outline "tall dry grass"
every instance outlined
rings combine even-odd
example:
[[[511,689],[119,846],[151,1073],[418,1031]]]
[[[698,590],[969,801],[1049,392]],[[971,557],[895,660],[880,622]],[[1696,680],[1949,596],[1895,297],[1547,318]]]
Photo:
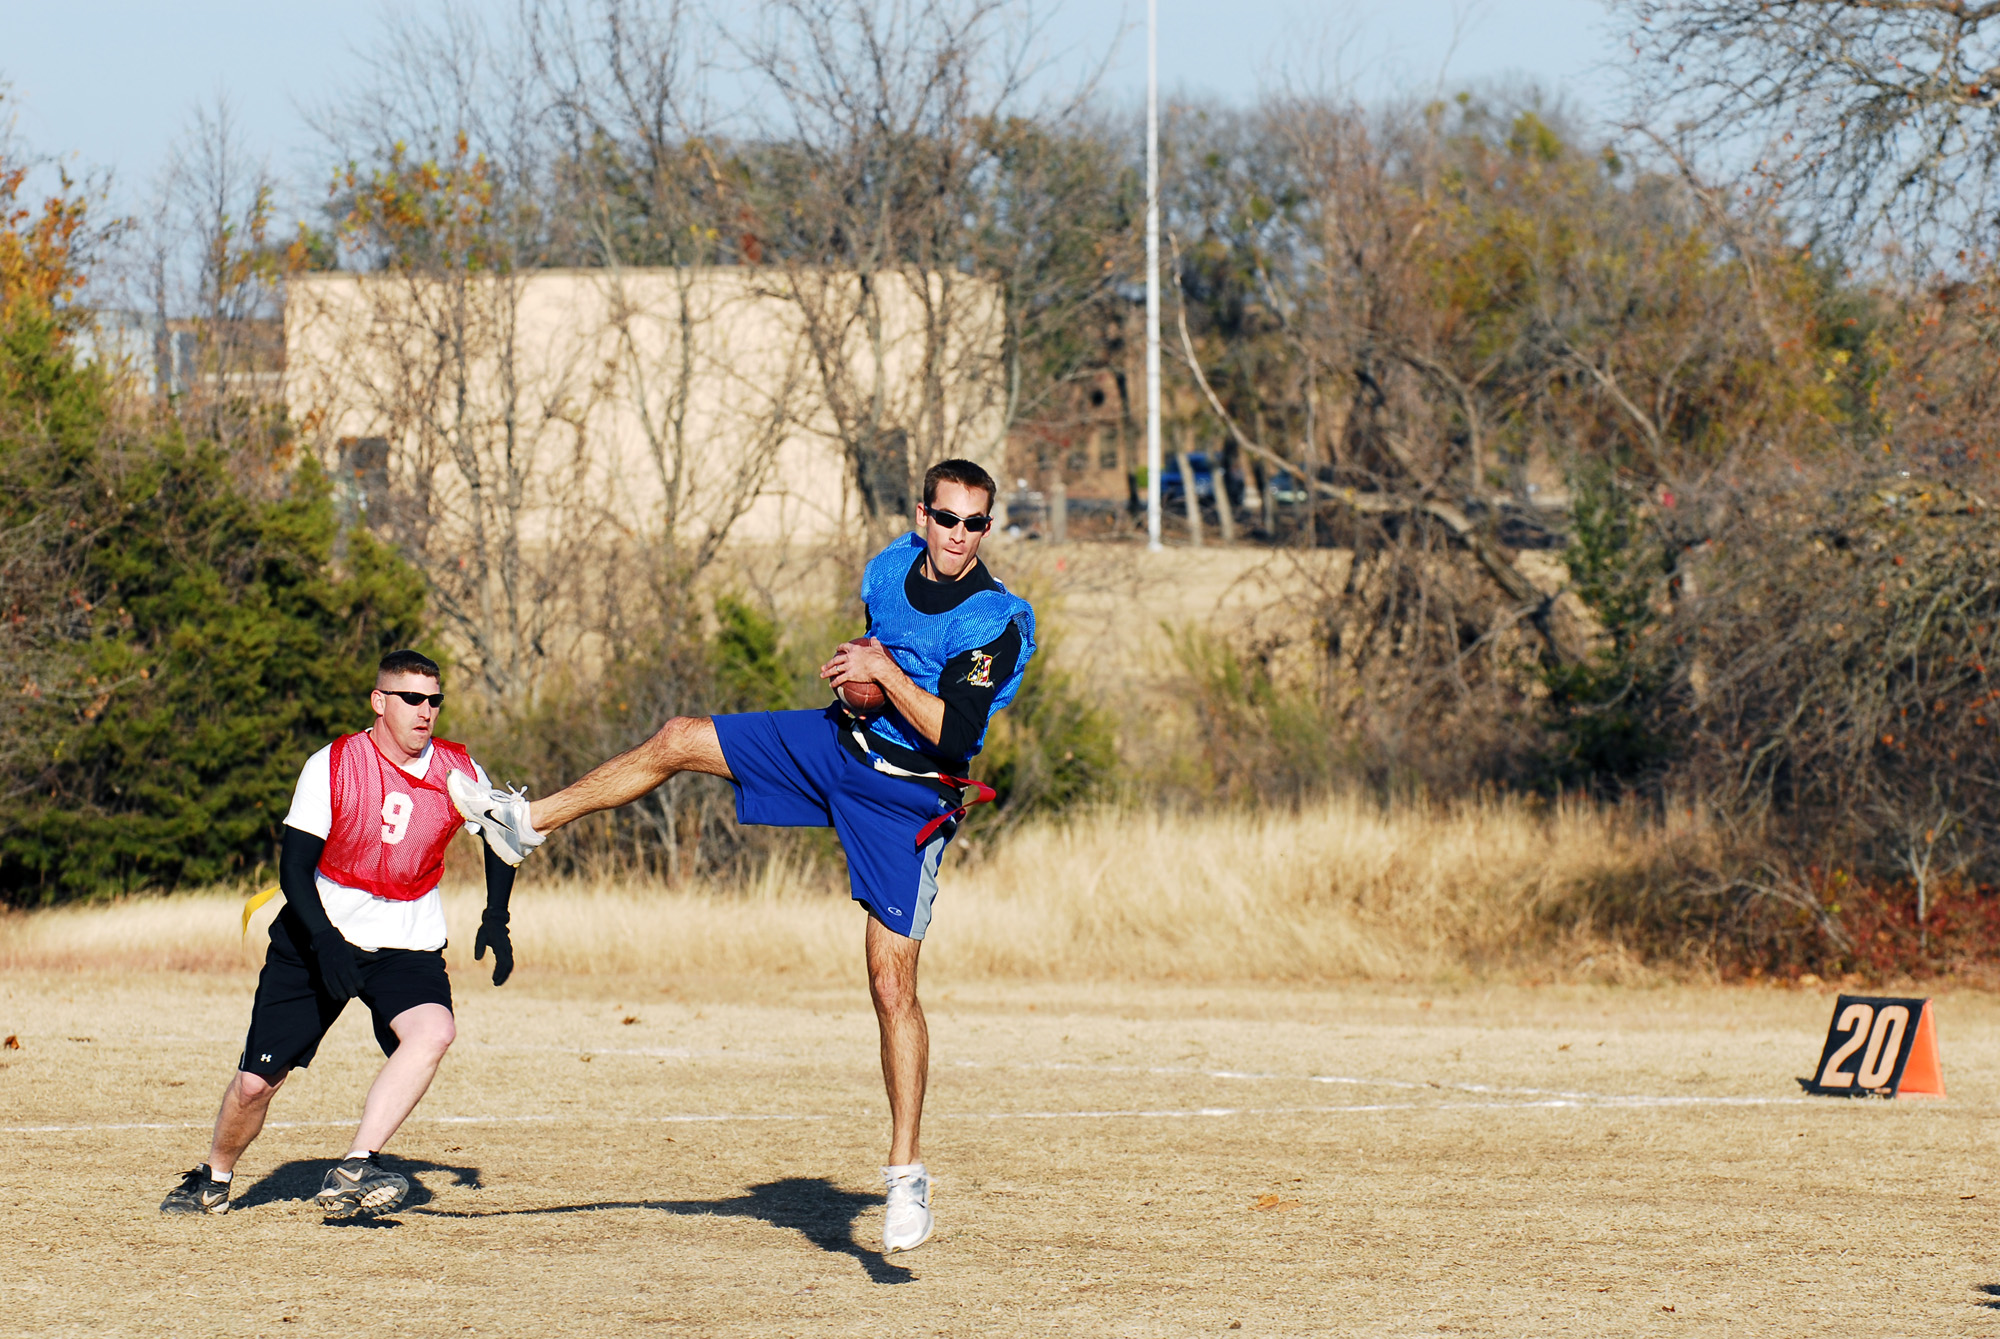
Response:
[[[989,976],[1094,976],[1205,980],[1375,979],[1545,967],[1551,953],[1604,947],[1591,937],[1588,911],[1606,886],[1642,877],[1657,861],[1661,841],[1651,830],[1597,806],[1532,807],[1511,799],[1441,805],[1412,802],[1386,808],[1349,795],[1292,812],[1221,812],[1183,819],[1168,814],[1114,815],[1026,830],[959,872],[940,915],[939,947],[954,969]]]
[[[1550,972],[1622,975],[1636,963],[1595,929],[1590,909],[1660,864],[1665,836],[1617,812],[1583,805],[1534,807],[1515,800],[1385,806],[1346,796],[1295,811],[1181,816],[1103,811],[1024,829],[949,857],[926,958],[927,977],[1240,981],[1366,980]],[[843,979],[858,973],[862,919],[846,898],[844,872],[824,863],[775,860],[748,886],[677,889],[627,882],[525,882],[515,896],[514,941],[526,974]],[[10,914],[0,921],[0,970],[250,970],[260,961],[269,909],[240,937],[236,894],[208,893]],[[480,895],[474,887],[448,887],[448,914],[462,936],[450,950],[455,971],[478,971],[466,958]]]

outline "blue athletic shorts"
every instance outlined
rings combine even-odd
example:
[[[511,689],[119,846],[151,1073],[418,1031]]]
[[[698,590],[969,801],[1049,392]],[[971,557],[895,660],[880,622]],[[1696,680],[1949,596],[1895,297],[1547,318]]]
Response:
[[[947,824],[919,849],[915,839],[925,825],[953,807],[936,785],[877,772],[840,744],[837,718],[832,708],[822,711],[804,710],[714,716],[713,720],[723,755],[734,777],[739,823],[791,827],[833,827],[847,857],[852,897],[895,932],[921,941],[930,923],[940,860],[955,825]]]

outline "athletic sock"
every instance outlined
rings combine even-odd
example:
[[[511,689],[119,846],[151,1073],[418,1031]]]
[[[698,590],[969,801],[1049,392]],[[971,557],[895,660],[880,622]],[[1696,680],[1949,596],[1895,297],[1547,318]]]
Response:
[[[229,1184],[233,1178],[233,1170],[228,1172],[219,1172],[210,1166],[207,1174],[209,1180],[222,1184]]]
[[[373,1151],[365,1149],[357,1149],[349,1152],[343,1160],[344,1161],[359,1159],[365,1160],[374,1156]]]

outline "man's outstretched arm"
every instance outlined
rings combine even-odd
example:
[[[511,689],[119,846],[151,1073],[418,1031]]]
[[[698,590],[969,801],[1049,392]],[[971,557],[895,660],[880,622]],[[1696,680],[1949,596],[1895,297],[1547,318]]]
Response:
[[[644,743],[599,765],[571,786],[531,803],[530,820],[537,833],[545,834],[593,812],[619,807],[648,793],[679,772],[690,771],[731,778],[712,719],[705,717],[676,717]]]

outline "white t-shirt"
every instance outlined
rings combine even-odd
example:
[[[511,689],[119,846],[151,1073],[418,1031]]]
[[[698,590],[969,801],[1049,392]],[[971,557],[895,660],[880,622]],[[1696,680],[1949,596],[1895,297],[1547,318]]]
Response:
[[[351,945],[367,950],[390,948],[429,950],[442,949],[448,937],[440,890],[435,889],[412,901],[396,901],[342,885],[315,871],[315,884],[331,923]],[[310,756],[303,768],[284,824],[325,841],[331,830],[331,743]],[[405,772],[420,779],[426,777],[434,751],[428,742],[420,755],[410,764],[396,764]],[[482,767],[474,761],[476,780],[482,785],[490,784]]]

